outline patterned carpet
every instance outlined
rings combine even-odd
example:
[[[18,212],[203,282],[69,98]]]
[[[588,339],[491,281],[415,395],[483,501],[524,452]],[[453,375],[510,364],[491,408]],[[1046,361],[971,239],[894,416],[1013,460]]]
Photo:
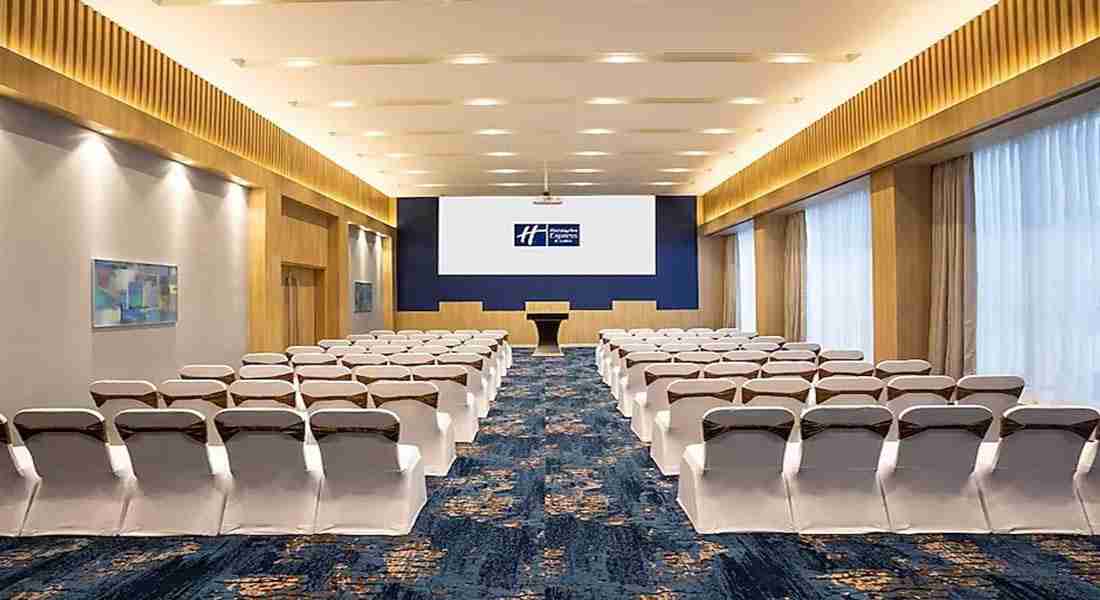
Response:
[[[460,457],[448,478],[429,478],[429,501],[411,535],[398,538],[314,536],[186,538],[33,538],[0,540],[0,597],[26,600],[61,598],[135,599],[202,598],[546,598],[550,599],[857,598],[1100,598],[1100,537],[939,535],[899,536],[696,535],[675,502],[676,478],[662,478],[599,382],[589,349],[575,349],[564,358],[536,360],[517,349],[514,367],[474,445],[460,445]]]

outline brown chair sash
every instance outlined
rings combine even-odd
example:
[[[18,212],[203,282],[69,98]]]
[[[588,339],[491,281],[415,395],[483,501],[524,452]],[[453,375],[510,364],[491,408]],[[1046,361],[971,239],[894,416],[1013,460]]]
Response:
[[[490,343],[482,343],[482,338],[478,338],[478,342],[476,345],[484,346],[490,348],[494,352],[498,351],[499,347],[499,343],[494,340]]]
[[[230,426],[219,422],[215,422],[215,426],[223,442],[227,442],[239,433],[270,433],[285,434],[300,442],[304,442],[305,438],[305,423],[300,421],[291,425],[280,427],[252,425],[238,426]]]
[[[24,442],[37,435],[43,433],[75,433],[85,435],[93,438],[105,444],[108,442],[105,423],[101,422],[97,422],[84,427],[28,427],[15,424],[15,427]]]
[[[453,376],[427,376],[419,375],[413,372],[413,381],[447,381],[454,382],[464,387],[467,386],[468,374],[464,372]]]
[[[730,360],[723,356],[722,361],[725,362],[747,362],[757,364],[762,366],[768,362],[769,362],[769,357],[767,356],[759,358],[754,360],[750,360],[746,358],[740,358],[736,361]]]
[[[1071,424],[1051,424],[1047,423],[1039,424],[1035,424],[1021,423],[1008,417],[1003,417],[1001,427],[1001,434],[1002,438],[1024,430],[1052,430],[1069,431],[1079,436],[1086,441],[1090,439],[1097,426],[1100,419],[1091,419]]]
[[[342,374],[338,376],[332,377],[313,375],[303,375],[299,373],[298,378],[300,382],[313,381],[352,381],[353,379],[352,373]]]
[[[851,390],[830,390],[819,387],[816,390],[816,402],[819,404],[827,403],[830,399],[840,395],[864,395],[870,398],[867,404],[877,404],[877,396],[881,393],[881,389],[877,391]]]
[[[140,402],[154,408],[158,407],[157,403],[158,393],[154,391],[144,394],[137,395],[119,394],[105,394],[94,392],[90,392],[91,397],[95,403],[97,407],[101,407],[107,402],[111,400],[130,399]]]
[[[307,408],[311,407],[315,402],[330,401],[348,401],[361,408],[367,408],[369,405],[369,395],[366,391],[358,394],[344,395],[316,396],[305,394],[301,394],[303,402]]]
[[[810,390],[806,390],[801,392],[786,393],[770,392],[756,392],[747,388],[742,388],[742,400],[743,404],[748,404],[758,397],[773,397],[793,399],[802,403],[806,403],[809,395]]]
[[[761,425],[721,425],[704,419],[702,423],[703,427],[703,438],[706,443],[729,433],[737,431],[755,431],[769,433],[779,436],[785,441],[789,439],[794,426],[793,421],[778,425],[773,426]]]
[[[354,375],[354,380],[366,385],[380,381],[395,382],[406,382],[411,381],[407,378],[401,378],[392,376],[372,377],[367,377],[360,375]]]
[[[733,403],[736,396],[736,387],[722,392],[706,392],[678,393],[671,391],[667,392],[668,402],[670,406],[676,402],[685,398],[698,397],[711,397],[726,402]]]
[[[162,395],[165,400],[166,406],[170,406],[175,402],[192,400],[209,402],[221,408],[227,408],[229,395],[228,391],[220,390],[204,394],[176,395]]]
[[[721,362],[721,358],[687,360],[681,359],[678,355],[675,359],[677,363],[686,364],[707,365],[716,363]]]
[[[470,353],[477,354],[485,358],[490,358],[492,354],[492,350],[486,351],[475,350],[468,348],[464,348],[460,350],[464,353]]]
[[[869,431],[880,437],[885,438],[889,432],[892,424],[892,419],[869,424],[837,424],[823,423],[804,419],[801,426],[801,435],[803,440],[809,439],[830,429],[855,430],[864,430]]]
[[[271,366],[284,365],[289,366],[289,361],[283,361],[276,363],[269,362],[263,361],[258,362],[256,361],[249,361],[242,358],[242,366]]]
[[[887,377],[892,377],[908,375],[929,375],[931,372],[931,367],[915,371],[910,371],[892,372],[883,370],[876,367],[874,372],[874,376],[881,379]]]
[[[5,444],[10,444],[11,440],[8,428],[6,423],[0,423],[0,443]]]
[[[854,372],[838,372],[829,370],[823,367],[819,367],[819,372],[822,377],[837,376],[873,376],[875,372],[874,366],[870,366],[862,371]]]
[[[787,373],[769,373],[761,369],[761,377],[764,378],[792,377],[804,379],[808,382],[812,383],[817,371],[817,369],[802,373],[795,372]]]
[[[385,404],[396,401],[407,400],[418,401],[434,408],[438,408],[438,393],[434,392],[430,392],[425,394],[393,397],[382,397],[375,395],[373,397],[376,408],[380,408]]]
[[[281,375],[263,377],[249,378],[242,378],[242,380],[247,381],[276,380],[289,382],[293,384],[295,374],[292,372]]]
[[[702,378],[707,379],[718,379],[738,377],[744,377],[749,379],[753,379],[759,377],[759,369],[753,373],[745,374],[726,374],[709,372],[704,369],[702,372]]]
[[[1024,386],[1019,387],[996,389],[974,389],[957,387],[956,396],[958,402],[971,395],[984,393],[989,394],[1004,394],[1013,396],[1019,398],[1024,390]]]
[[[941,397],[946,401],[949,402],[956,389],[954,386],[938,390],[932,389],[905,390],[887,386],[887,402],[891,401],[905,394],[911,393],[915,394],[924,393],[935,395]]]
[[[959,431],[965,431],[970,433],[979,438],[984,438],[993,421],[991,417],[969,424],[921,425],[906,421],[899,420],[898,427],[898,438],[903,440],[927,431],[934,430]]]
[[[669,359],[630,359],[628,356],[625,360],[626,366],[628,369],[632,367],[637,365],[650,364],[669,364]]]
[[[234,400],[239,405],[244,402],[253,400],[260,401],[274,401],[285,405],[291,408],[296,408],[295,393],[291,393],[279,396],[263,395],[252,395],[233,393]]]
[[[392,442],[398,443],[400,435],[400,423],[398,422],[388,427],[356,427],[352,426],[326,427],[313,425],[311,428],[315,440],[319,441],[326,437],[335,434],[348,434],[380,436]]]
[[[697,379],[699,374],[654,374],[647,371],[644,372],[645,380],[645,385],[648,386],[659,380],[667,379],[671,380],[690,379]]]
[[[121,439],[125,441],[138,434],[147,433],[179,433],[203,445],[207,444],[207,427],[205,421],[200,421],[184,428],[164,427],[133,427],[120,424],[116,422],[115,425]]]
[[[441,358],[439,362],[440,365],[461,365],[471,367],[479,371],[484,370],[484,359],[480,358],[476,360],[461,360],[450,358]]]
[[[237,379],[236,374],[232,373],[219,377],[204,377],[188,376],[181,373],[180,379],[185,380],[212,380],[219,381],[227,385],[234,383]]]

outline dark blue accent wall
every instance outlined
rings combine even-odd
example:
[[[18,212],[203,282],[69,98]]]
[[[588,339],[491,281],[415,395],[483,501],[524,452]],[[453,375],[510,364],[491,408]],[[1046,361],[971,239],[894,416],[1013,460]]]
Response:
[[[438,276],[438,198],[400,198],[397,203],[398,236],[397,253],[397,298],[399,311],[437,311],[441,301],[482,301],[484,310],[523,310],[527,301],[569,300],[573,310],[609,310],[613,300],[656,300],[658,309],[699,309],[698,265],[696,229],[696,198],[692,196],[658,196],[656,203],[656,233],[657,267],[655,276]]]

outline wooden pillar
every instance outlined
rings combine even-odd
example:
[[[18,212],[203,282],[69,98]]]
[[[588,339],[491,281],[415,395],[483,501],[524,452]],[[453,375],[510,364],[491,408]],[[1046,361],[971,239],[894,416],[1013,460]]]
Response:
[[[327,313],[325,336],[332,338],[344,338],[350,333],[351,293],[349,258],[349,222],[338,216],[332,218],[328,238],[328,265],[326,271],[326,299]]]
[[[931,167],[890,167],[872,172],[871,181],[874,329],[875,360],[921,358],[927,358],[930,306],[931,202]]]
[[[269,181],[261,187],[250,188],[248,195],[248,296],[248,347],[250,352],[283,351],[284,329],[284,323],[281,278],[282,274],[281,245],[282,194],[278,186]]]
[[[396,315],[397,304],[396,293],[396,230],[393,235],[382,238],[382,251],[380,276],[382,289],[381,294],[381,308],[384,320],[384,328],[397,330]]]
[[[754,229],[757,331],[763,335],[784,335],[785,249],[786,225],[786,215],[773,212],[757,216],[754,220]]]

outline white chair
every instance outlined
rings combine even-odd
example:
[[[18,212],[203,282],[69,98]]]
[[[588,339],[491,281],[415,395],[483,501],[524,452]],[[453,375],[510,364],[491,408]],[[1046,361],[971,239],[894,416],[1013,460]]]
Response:
[[[658,350],[664,352],[671,354],[676,354],[684,352],[691,352],[700,350],[698,343],[687,343],[675,341],[669,342],[664,342],[655,338],[649,338],[645,342],[658,346]]]
[[[401,443],[418,446],[424,462],[425,473],[430,476],[446,476],[456,458],[454,430],[451,418],[447,413],[438,410],[439,392],[435,384],[424,382],[399,382],[381,381],[370,384],[368,388],[373,406],[394,412],[399,417],[401,424]]]
[[[703,443],[689,445],[684,451],[680,462],[677,500],[698,533],[754,532],[758,531],[794,532],[787,482],[784,476],[784,456],[798,417],[791,411],[781,408],[729,407],[711,409],[702,417]]]
[[[815,356],[821,353],[821,345],[813,342],[785,342],[782,346],[782,350],[803,351],[811,351]]]
[[[624,345],[641,343],[636,338],[626,336],[622,337],[614,337],[608,340],[606,347],[601,357],[601,367],[599,371],[605,384],[609,386],[613,386],[614,367],[617,362],[619,348]],[[657,350],[654,346],[652,350]]]
[[[680,466],[680,460],[686,446],[702,442],[702,417],[709,409],[731,406],[736,396],[737,386],[732,381],[721,379],[678,380],[668,386],[667,393],[669,409],[658,413],[654,418],[653,439],[649,453],[663,475],[678,475]]]
[[[285,354],[281,353],[262,352],[260,353],[253,353],[245,354],[241,360],[242,366],[257,365],[284,365],[289,364],[289,359]]]
[[[29,469],[23,470],[17,462],[15,450],[12,444],[8,420],[0,414],[0,438],[7,453],[6,458],[0,465],[0,536],[15,536],[19,534],[37,484]]]
[[[374,335],[368,334],[352,334],[347,336],[347,339],[354,344],[358,342],[365,341],[373,341],[376,339]]]
[[[403,366],[389,365],[382,365],[378,366],[366,366],[358,367],[353,370],[353,374],[354,380],[368,386],[378,381],[399,381],[404,382],[411,381],[411,369]]]
[[[403,345],[386,343],[384,344],[371,346],[369,349],[369,353],[387,357],[387,361],[392,356],[397,354],[406,353],[407,351],[407,347]]]
[[[732,351],[736,351],[741,347],[741,343],[733,343],[721,341],[710,341],[712,342],[707,342],[700,345],[701,351],[714,352],[721,354]]]
[[[884,383],[875,377],[867,376],[854,376],[838,375],[820,379],[815,386],[815,404],[835,406],[842,405],[877,405],[884,389]]]
[[[644,442],[651,442],[652,436],[653,421],[658,413],[668,409],[667,388],[672,382],[682,379],[699,379],[701,369],[699,365],[687,363],[658,363],[647,365],[644,371],[645,393],[636,395],[631,416],[631,430]]]
[[[790,488],[793,512],[797,530],[802,533],[864,533],[890,530],[890,524],[877,472],[884,440],[893,420],[889,410],[880,406],[821,406],[807,409],[801,417],[801,444],[794,447],[800,456],[797,470],[790,475]]]
[[[727,352],[722,355],[723,361],[730,362],[750,362],[762,365],[768,362],[769,358],[769,354],[765,352],[757,350],[736,350]]]
[[[819,377],[823,379],[828,377],[837,376],[873,376],[875,372],[875,366],[870,362],[854,360],[829,360],[821,363],[818,370]]]
[[[408,337],[414,335],[423,335],[424,331],[416,329],[403,329],[397,331],[396,334]]]
[[[305,454],[305,436],[306,424],[301,413],[285,408],[233,408],[220,411],[214,418],[216,428],[225,445],[231,474],[223,520],[220,530],[221,534],[307,534],[313,532],[321,474],[308,469]]]
[[[1006,410],[1001,420],[1001,436],[991,468],[980,473],[979,481],[991,527],[994,533],[1064,533],[1089,534],[1090,528],[1074,479],[1085,444],[1094,436],[1100,413],[1094,408],[1063,406],[1023,406]],[[1087,493],[1090,488],[1086,485],[1081,488]],[[996,411],[991,411],[996,422]]]
[[[750,342],[742,345],[742,350],[752,350],[770,353],[774,352],[780,349],[780,344],[773,342],[759,341],[759,337]]]
[[[502,384],[504,373],[506,369],[506,362],[503,350],[501,344],[494,339],[478,335],[471,339],[465,346],[480,346],[489,348],[491,352],[491,359],[493,362],[493,372],[495,377],[494,386],[498,390]]]
[[[618,347],[613,357],[611,369],[611,390],[613,398],[620,402],[622,401],[622,392],[624,391],[626,383],[626,370],[625,357],[629,354],[635,352],[654,352],[658,351],[657,345],[649,344],[635,344],[625,344]]]
[[[907,409],[917,406],[944,406],[950,404],[955,390],[955,382],[951,377],[927,375],[919,376],[900,376],[892,378],[886,389],[886,405],[897,418]]]
[[[394,335],[395,333],[393,330],[377,329],[376,330],[372,330],[368,333],[373,336],[377,339],[380,335]]]
[[[351,345],[353,346],[334,346],[329,348],[326,353],[337,357],[338,359],[349,354],[357,354],[366,353],[366,346]]]
[[[467,371],[464,365],[452,364],[433,366],[420,366],[412,368],[412,381],[425,381],[434,384],[439,392],[438,410],[450,416],[454,430],[455,442],[472,443],[475,439],[479,426],[478,417],[478,409],[474,395],[468,393],[468,380],[476,376]]]
[[[424,465],[419,449],[415,445],[399,444],[401,426],[398,415],[386,410],[322,409],[309,416],[309,425],[317,442],[324,466],[324,477],[321,484],[314,530],[320,534],[377,535],[404,535],[410,532],[427,499]]]
[[[394,354],[389,356],[389,361],[391,365],[411,367],[430,365],[435,365],[435,356],[425,353],[417,353],[403,352]]]
[[[705,379],[727,379],[738,386],[738,394],[735,400],[735,404],[741,403],[740,392],[743,385],[749,381],[759,377],[760,365],[756,363],[746,362],[721,362],[705,365],[700,376]]]
[[[158,408],[160,403],[156,387],[150,382],[138,380],[100,380],[92,383],[89,387],[89,393],[97,411],[103,416],[107,424],[107,438],[109,444],[119,444],[120,440],[114,428],[112,417],[120,411],[129,408]]]
[[[673,356],[673,362],[694,364],[702,366],[718,363],[722,361],[722,355],[716,352],[706,351],[687,351],[678,353]]]
[[[819,353],[819,361],[823,363],[831,361],[864,361],[864,355],[862,351],[858,350],[832,349],[834,350],[824,350]]]
[[[468,343],[454,348],[454,352],[477,354],[483,358],[482,372],[484,376],[483,383],[488,398],[490,402],[494,401],[498,392],[498,383],[500,379],[498,375],[498,365],[494,359],[492,350],[488,347],[479,345],[473,345]]]
[[[785,338],[781,336],[753,336],[753,342],[760,343],[771,343],[780,346],[788,342]]]
[[[291,366],[296,369],[308,365],[336,365],[340,359],[337,356],[325,353],[304,353],[295,355],[291,359]]]
[[[513,349],[509,337],[510,335],[508,331],[504,330],[485,330],[482,334],[494,337],[501,344],[506,356],[506,369],[510,369],[513,364]]]
[[[739,350],[744,344],[751,342],[751,339],[746,337],[721,337],[715,340],[715,341],[719,343],[736,344]]]
[[[667,336],[676,336],[685,333],[685,330],[681,328],[661,328],[656,331],[657,334]]]
[[[369,353],[363,354],[348,354],[340,358],[340,364],[353,370],[358,367],[363,366],[376,366],[388,364],[388,358],[381,355]]]
[[[320,354],[325,352],[325,348],[318,346],[307,346],[299,345],[297,346],[290,346],[285,351],[286,356],[290,359],[299,354]]]
[[[433,343],[439,345],[452,349],[460,346],[466,341],[460,338],[446,337],[441,337]]]
[[[595,361],[597,369],[600,375],[603,375],[604,363],[604,353],[608,351],[608,346],[612,338],[621,338],[626,337],[626,331],[622,329],[601,329],[598,333],[597,343],[595,353]]]
[[[686,330],[687,333],[708,334],[715,333],[715,329],[704,327],[693,327],[695,328],[690,328]]]
[[[32,459],[39,481],[22,527],[21,536],[51,535],[116,535],[119,530],[124,510],[128,477],[121,468],[112,464],[106,434],[107,426],[101,414],[90,409],[27,409],[16,414],[12,421]]]
[[[476,333],[469,333],[470,330],[466,330],[465,334],[461,329],[443,339],[456,339],[460,340],[464,343],[472,339]]]
[[[161,383],[158,389],[166,407],[176,409],[187,409],[196,411],[205,416],[211,416],[219,410],[230,407],[230,402],[227,384],[217,380],[188,380],[179,379],[175,380],[167,380]]]
[[[307,365],[301,366],[296,369],[296,375],[300,385],[309,381],[352,381],[352,371],[347,366],[333,364],[331,365]]]
[[[879,362],[876,366],[875,372],[875,376],[889,384],[894,377],[905,375],[928,375],[931,371],[931,364],[927,361],[919,359],[911,359],[907,360],[887,360]]]
[[[799,416],[807,407],[807,402],[813,386],[803,378],[793,377],[768,378],[753,379],[742,384],[740,391],[742,404],[755,406],[778,407],[787,408]]]
[[[636,403],[639,398],[645,397],[647,388],[645,371],[648,366],[656,364],[668,363],[672,361],[672,356],[668,353],[660,351],[656,352],[634,352],[627,354],[624,358],[625,369],[623,373],[620,395],[617,405],[617,409],[623,416],[630,417]]]
[[[242,367],[238,374],[239,378],[238,381],[251,380],[279,380],[291,383],[295,381],[293,367],[286,364],[280,364],[276,365],[247,365]]]
[[[484,369],[485,359],[480,355],[473,353],[448,353],[437,356],[437,364],[442,365],[458,365],[463,367],[469,375],[467,382],[467,395],[475,403],[477,418],[483,418],[488,416],[490,409],[490,404],[488,396],[488,389],[487,374]]]
[[[474,336],[478,335],[481,331],[474,329],[456,329],[453,335],[465,335]]]
[[[264,379],[256,380],[240,380],[229,386],[229,392],[236,407],[298,408],[295,388],[290,382],[282,380]]]
[[[409,350],[410,353],[417,354],[427,354],[435,357],[450,352],[449,348],[439,345],[427,344],[413,347]]]
[[[927,533],[944,532],[977,533],[988,532],[990,527],[982,505],[975,469],[982,440],[992,421],[992,413],[983,407],[935,406],[918,406],[905,410],[897,419],[897,428],[901,431],[895,457],[884,466],[880,474],[887,506],[894,531],[901,533]]]
[[[407,336],[410,343],[425,344],[430,343],[435,340],[440,336],[430,334],[422,333],[420,334],[411,334]]]
[[[326,350],[333,347],[340,346],[347,346],[352,344],[352,342],[346,339],[323,339],[318,341],[317,345]]]
[[[134,480],[128,489],[127,506],[120,530],[121,535],[151,536],[170,535],[217,535],[221,524],[225,501],[226,478],[216,474],[212,466],[207,446],[208,434],[206,417],[198,411],[172,408],[159,410],[147,409],[124,410],[113,418],[130,458]]]
[[[714,332],[720,335],[730,337],[739,336],[741,332],[738,328],[719,328]]]
[[[987,442],[994,441],[1000,437],[1001,417],[1008,410],[1019,405],[1019,400],[1025,388],[1025,382],[1021,377],[1008,375],[970,375],[959,379],[956,386],[955,402],[960,405],[974,405],[983,406],[991,410],[994,415],[994,422],[986,437]]]
[[[236,380],[237,376],[233,368],[227,365],[197,365],[186,365],[180,368],[179,373],[179,378],[183,380],[217,380],[228,386]]]
[[[342,409],[369,408],[369,395],[366,386],[360,382],[344,380],[337,381],[325,380],[306,380],[300,386],[300,394],[304,407],[311,413],[323,409]]]
[[[816,363],[817,359],[817,354],[809,350],[787,349],[785,346],[783,349],[777,350],[771,353],[770,357],[770,361],[775,362],[787,362],[798,361],[812,363]]]
[[[812,383],[817,372],[817,368],[814,363],[806,361],[779,361],[777,362],[769,362],[763,365],[761,369],[761,378],[782,377],[800,377]]]
[[[435,335],[440,337],[450,335],[454,332],[449,330],[433,329],[432,330],[428,330],[424,333]]]
[[[631,336],[637,337],[645,335],[651,335],[656,334],[654,330],[650,328],[633,328],[628,330],[628,334]]]

